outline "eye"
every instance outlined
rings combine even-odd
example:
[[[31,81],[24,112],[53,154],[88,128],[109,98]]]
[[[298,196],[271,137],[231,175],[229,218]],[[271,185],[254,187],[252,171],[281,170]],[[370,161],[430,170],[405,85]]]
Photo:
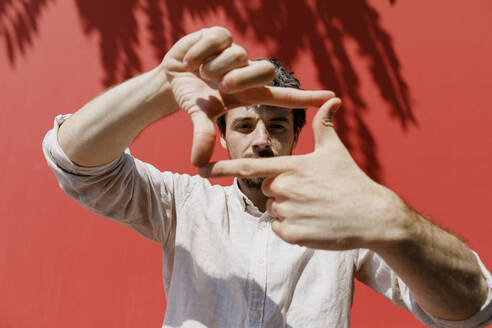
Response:
[[[240,132],[243,133],[247,133],[252,131],[253,129],[253,125],[250,123],[241,123],[235,126],[235,130]]]
[[[284,126],[280,124],[272,124],[274,125],[270,125],[269,128],[270,131],[276,133],[284,132],[286,130],[285,126]]]

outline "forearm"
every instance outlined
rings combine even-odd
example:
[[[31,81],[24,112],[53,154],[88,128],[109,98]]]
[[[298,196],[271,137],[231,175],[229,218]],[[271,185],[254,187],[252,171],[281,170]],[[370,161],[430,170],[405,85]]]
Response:
[[[483,304],[486,298],[488,291],[485,279],[482,274],[475,257],[469,247],[460,239],[427,220],[407,206],[400,199],[400,218],[396,220],[400,233],[397,241],[373,248],[407,285],[418,303],[425,311],[439,318],[447,320],[463,320],[475,314]]]
[[[58,140],[62,149],[73,162],[83,166],[95,166],[107,163],[119,156],[130,144],[140,132],[144,128],[154,121],[177,110],[177,105],[166,77],[160,66],[154,69],[129,80],[107,91],[84,106],[66,121],[60,128],[58,135]]]

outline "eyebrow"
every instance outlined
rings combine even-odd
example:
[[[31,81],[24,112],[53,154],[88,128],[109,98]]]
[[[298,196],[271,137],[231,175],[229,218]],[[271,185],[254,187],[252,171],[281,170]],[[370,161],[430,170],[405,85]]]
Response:
[[[255,119],[252,117],[244,117],[242,118],[238,118],[233,121],[232,124],[236,124],[238,123],[250,121]],[[269,120],[270,122],[274,121],[279,122],[285,122],[289,123],[289,119],[285,117],[274,117]]]
[[[269,120],[272,121],[278,121],[285,122],[289,123],[289,119],[285,117],[275,117]]]

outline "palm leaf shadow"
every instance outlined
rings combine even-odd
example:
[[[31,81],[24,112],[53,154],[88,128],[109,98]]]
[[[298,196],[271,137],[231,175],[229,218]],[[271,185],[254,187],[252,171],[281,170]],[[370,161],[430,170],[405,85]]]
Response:
[[[3,39],[4,47],[9,62],[13,67],[16,63],[16,58],[20,56],[25,56],[29,48],[33,47],[33,42],[34,38],[39,32],[39,27],[38,22],[41,15],[53,0],[26,0],[22,1],[16,0],[0,0],[0,37]]]
[[[101,59],[105,74],[102,84],[108,87],[142,71],[141,58],[138,51],[143,41],[139,39],[139,29],[146,29],[156,62],[160,61],[168,48],[187,32],[184,21],[189,17],[194,21],[201,21],[213,14],[223,13],[228,18],[225,23],[232,24],[237,32],[254,38],[256,42],[267,45],[272,51],[269,55],[277,57],[289,68],[307,49],[317,66],[318,80],[324,88],[334,90],[344,101],[344,110],[337,114],[337,125],[340,136],[363,169],[376,180],[382,180],[382,169],[377,154],[377,145],[365,118],[370,111],[361,92],[359,75],[354,67],[354,62],[345,44],[346,38],[356,42],[359,57],[369,63],[369,73],[381,96],[388,103],[389,113],[404,130],[418,125],[411,106],[409,89],[401,72],[401,67],[389,34],[381,24],[378,13],[366,0],[355,0],[348,2],[331,0],[293,1],[267,0],[245,1],[218,0],[211,2],[195,0],[112,0],[98,1],[74,0],[85,32],[89,35],[96,33],[99,39]],[[13,66],[18,55],[24,55],[38,31],[39,16],[52,0],[0,0],[0,34],[4,40],[8,60]]]

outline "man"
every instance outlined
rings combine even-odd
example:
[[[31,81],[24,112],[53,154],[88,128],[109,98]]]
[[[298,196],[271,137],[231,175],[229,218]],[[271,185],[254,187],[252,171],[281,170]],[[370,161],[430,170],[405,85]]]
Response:
[[[168,304],[163,327],[263,327],[348,327],[354,276],[413,313],[427,325],[438,327],[475,327],[486,325],[492,319],[491,276],[470,249],[457,238],[423,219],[400,200],[394,193],[372,181],[360,171],[336,136],[330,119],[341,101],[328,91],[308,91],[265,85],[280,74],[295,82],[295,78],[266,61],[249,61],[245,50],[232,42],[229,32],[222,28],[209,28],[187,35],[175,44],[158,67],[109,90],[86,105],[70,117],[58,117],[54,129],[47,134],[44,143],[45,154],[63,189],[91,210],[119,221],[162,245],[164,256],[164,283]],[[159,171],[123,152],[141,130],[152,122],[179,109],[190,115],[194,126],[192,163],[200,167],[203,176],[235,175],[239,177],[231,187],[212,186],[204,178]],[[321,106],[312,123],[317,145],[314,153],[302,156],[290,156],[302,124],[290,108]],[[233,161],[208,165],[215,140],[214,120],[220,117],[221,141]]]

